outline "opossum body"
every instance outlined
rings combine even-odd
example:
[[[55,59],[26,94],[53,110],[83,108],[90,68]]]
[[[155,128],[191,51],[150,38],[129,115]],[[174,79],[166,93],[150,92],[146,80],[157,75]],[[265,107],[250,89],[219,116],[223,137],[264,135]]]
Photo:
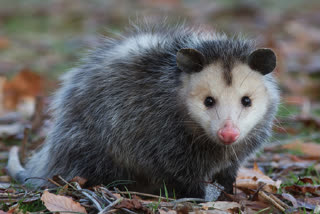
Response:
[[[14,168],[17,158],[9,158],[9,171],[13,177],[23,182],[29,177],[39,177],[48,178],[59,174],[67,180],[79,175],[89,180],[87,185],[107,184],[119,180],[130,180],[136,182],[129,187],[136,190],[158,194],[164,183],[169,190],[175,189],[177,197],[204,197],[207,182],[215,181],[224,186],[227,192],[232,192],[232,187],[239,165],[262,144],[268,141],[279,100],[279,93],[271,73],[277,64],[275,54],[269,49],[254,49],[252,42],[241,39],[232,39],[209,32],[204,32],[181,26],[172,28],[168,27],[151,26],[137,29],[119,39],[104,39],[97,48],[88,55],[79,66],[65,75],[61,89],[57,92],[52,103],[54,124],[43,147],[30,159],[25,168]],[[45,179],[28,179],[26,182],[36,186],[49,185]]]

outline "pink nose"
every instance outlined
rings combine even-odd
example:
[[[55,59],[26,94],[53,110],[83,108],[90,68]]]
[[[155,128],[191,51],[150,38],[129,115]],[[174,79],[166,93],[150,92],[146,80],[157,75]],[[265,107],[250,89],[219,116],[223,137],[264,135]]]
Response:
[[[218,130],[218,135],[220,139],[224,144],[229,145],[236,141],[238,138],[240,134],[240,132],[238,128],[233,124],[231,120],[226,120],[224,127]]]

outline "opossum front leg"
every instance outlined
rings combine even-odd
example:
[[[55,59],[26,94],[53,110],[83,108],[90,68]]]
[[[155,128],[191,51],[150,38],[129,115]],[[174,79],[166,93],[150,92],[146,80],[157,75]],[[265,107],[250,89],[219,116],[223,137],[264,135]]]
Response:
[[[214,175],[213,180],[214,181],[218,183],[224,187],[224,192],[231,194],[233,193],[233,183],[235,182],[237,173],[239,166],[237,165],[231,165],[231,166],[222,170],[218,173]],[[219,199],[224,198],[223,194],[222,193]]]
[[[204,198],[205,196],[205,187],[204,183],[200,182],[193,182],[186,184],[187,183],[182,183],[178,182],[180,183],[175,183],[174,186],[176,187],[176,194],[177,198]],[[178,187],[180,188],[177,189],[177,186]]]

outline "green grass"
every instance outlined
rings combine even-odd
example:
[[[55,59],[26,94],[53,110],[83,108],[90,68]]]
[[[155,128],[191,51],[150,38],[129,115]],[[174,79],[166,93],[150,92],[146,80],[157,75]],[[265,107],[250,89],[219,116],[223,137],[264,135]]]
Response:
[[[125,185],[124,187],[127,193],[130,200],[132,199],[131,195],[129,191]]]
[[[19,202],[19,210],[23,212],[23,213],[32,212],[37,212],[45,210],[46,208],[43,204],[41,200],[40,199],[33,202],[29,203],[27,203]]]
[[[279,108],[277,113],[277,117],[282,118],[288,118],[288,117],[300,114],[301,111],[299,107],[294,105],[288,105],[281,103],[279,106]]]
[[[160,191],[158,202],[153,202],[149,204],[148,205],[149,209],[151,209],[153,213],[156,213],[157,212],[161,202],[162,193],[161,195],[161,188]]]
[[[112,187],[115,187],[121,185],[125,185],[135,183],[135,181],[129,180],[118,180],[114,181],[110,183],[107,185],[106,186],[107,190],[108,189]]]
[[[169,202],[169,196],[167,188],[164,181],[163,180],[164,185],[164,189],[165,195],[167,202]]]

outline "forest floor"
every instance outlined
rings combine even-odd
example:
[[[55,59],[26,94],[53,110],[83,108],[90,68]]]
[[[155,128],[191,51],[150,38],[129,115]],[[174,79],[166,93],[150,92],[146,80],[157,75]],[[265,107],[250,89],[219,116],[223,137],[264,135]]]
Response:
[[[46,1],[35,0],[31,1],[5,0],[0,9],[0,89],[0,166],[0,213],[29,213],[33,212],[52,213],[57,210],[66,213],[103,213],[112,212],[135,213],[147,212],[178,213],[320,213],[320,14],[320,4],[316,1],[283,1],[257,4],[249,1],[235,4],[232,0],[215,2],[205,1],[201,3],[190,1],[167,0],[162,2],[145,0],[135,1],[62,1],[58,0]],[[82,178],[76,177],[71,182],[57,176],[49,180],[57,186],[48,190],[40,189],[35,191],[14,182],[7,174],[5,168],[10,148],[15,145],[20,146],[20,156],[23,162],[43,143],[51,124],[49,109],[51,93],[59,86],[58,77],[76,64],[87,48],[96,44],[97,35],[114,36],[128,27],[128,18],[143,14],[159,18],[164,12],[171,20],[184,19],[192,25],[205,24],[206,27],[233,35],[241,32],[244,37],[257,38],[258,46],[273,48],[277,54],[278,64],[275,72],[282,92],[282,100],[277,117],[271,142],[241,168],[235,185],[236,195],[228,195],[230,202],[207,202],[195,199],[181,199],[169,198],[167,191],[154,195],[128,191],[122,192],[117,188],[118,182],[98,186],[86,189],[82,187],[86,181]]]

